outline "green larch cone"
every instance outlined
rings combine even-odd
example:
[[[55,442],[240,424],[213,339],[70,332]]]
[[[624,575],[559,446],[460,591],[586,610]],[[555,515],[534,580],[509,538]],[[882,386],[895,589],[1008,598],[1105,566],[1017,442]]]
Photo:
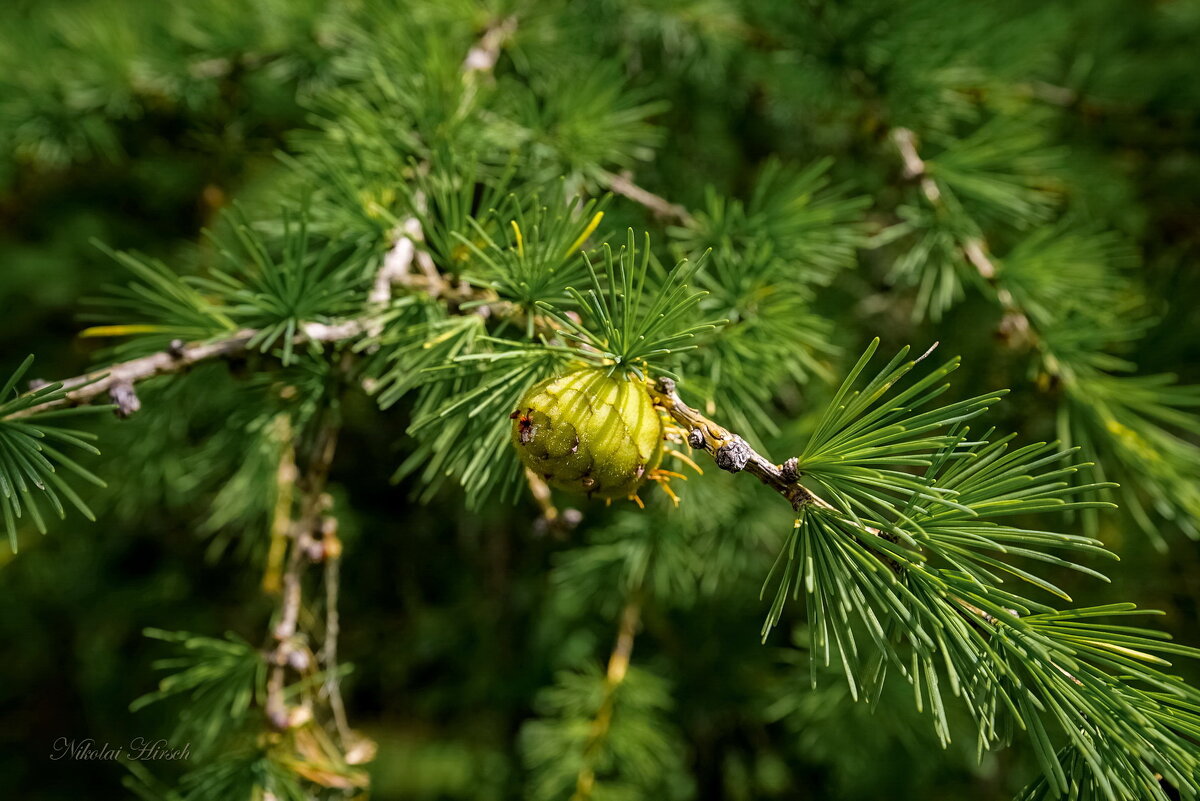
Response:
[[[584,369],[544,381],[532,387],[513,414],[512,440],[523,463],[553,487],[608,499],[632,497],[662,459],[664,424],[643,383],[620,376],[610,377],[602,370]]]

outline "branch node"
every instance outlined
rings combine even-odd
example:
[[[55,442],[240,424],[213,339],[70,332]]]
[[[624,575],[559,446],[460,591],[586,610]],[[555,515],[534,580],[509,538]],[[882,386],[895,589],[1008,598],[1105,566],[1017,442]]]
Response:
[[[297,672],[302,673],[308,670],[311,665],[311,660],[309,653],[306,649],[294,649],[289,652],[286,657],[287,665]]]
[[[276,708],[270,710],[267,715],[270,724],[272,728],[278,731],[284,731],[288,728],[289,716],[286,708]]]
[[[517,17],[510,17],[489,26],[477,43],[468,53],[462,65],[461,70],[466,76],[474,73],[490,73],[498,60],[502,49],[507,40],[513,35],[517,27]]]
[[[311,563],[321,563],[326,557],[326,551],[324,541],[308,538],[301,543],[303,547],[305,555]]]
[[[687,439],[687,444],[693,449],[697,450],[704,449],[705,445],[705,439],[704,432],[699,428],[693,428],[688,432]]]
[[[313,713],[312,708],[306,704],[291,709],[287,716],[287,728],[292,729],[300,728],[313,720]]]
[[[798,466],[799,462],[798,457],[791,457],[784,462],[781,468],[781,474],[784,480],[790,483],[794,483],[798,481],[800,477]]]
[[[109,391],[110,398],[116,407],[114,412],[118,418],[126,419],[141,409],[141,402],[135,391],[133,383],[129,381],[118,381],[112,385]]]
[[[714,454],[715,462],[720,469],[733,473],[739,472],[744,469],[751,456],[751,450],[749,446],[742,438],[736,436],[725,444],[719,447]]]

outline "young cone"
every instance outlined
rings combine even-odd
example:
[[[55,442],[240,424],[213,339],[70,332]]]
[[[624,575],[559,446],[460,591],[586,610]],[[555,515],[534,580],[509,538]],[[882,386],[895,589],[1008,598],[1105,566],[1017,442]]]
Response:
[[[662,420],[643,383],[595,369],[584,369],[538,383],[528,392],[513,415],[512,440],[523,463],[554,487],[608,499],[632,497],[661,460],[664,434]]]

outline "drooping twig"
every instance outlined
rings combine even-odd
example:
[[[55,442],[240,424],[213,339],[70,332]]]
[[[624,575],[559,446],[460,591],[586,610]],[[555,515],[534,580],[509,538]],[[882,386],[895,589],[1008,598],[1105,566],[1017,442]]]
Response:
[[[322,543],[325,568],[326,608],[324,639],[319,658],[326,675],[323,691],[328,700],[339,736],[344,746],[350,743],[353,738],[349,725],[341,692],[338,671],[338,640],[340,633],[340,619],[338,605],[340,586],[341,542],[336,533],[336,526],[328,526],[323,534]],[[334,518],[328,518],[333,523]]]
[[[302,673],[310,667],[310,652],[300,639],[298,625],[302,601],[302,577],[308,563],[322,560],[325,555],[325,536],[332,528],[325,515],[329,502],[325,489],[337,442],[338,428],[336,421],[330,419],[318,427],[304,463],[298,471],[296,482],[299,495],[296,516],[290,528],[286,566],[282,576],[279,609],[272,636],[276,644],[269,656],[271,671],[267,688],[267,717],[272,726],[281,730],[297,724],[297,716],[287,707],[284,695],[286,671],[290,668]]]
[[[297,644],[297,624],[302,603],[301,576],[308,561],[323,561],[326,594],[324,641],[318,657],[327,676],[322,690],[328,700],[348,764],[367,760],[373,750],[353,735],[349,727],[338,678],[337,645],[341,625],[338,610],[341,546],[335,518],[323,515],[327,498],[324,491],[337,440],[337,425],[331,421],[320,428],[307,469],[296,477],[302,486],[298,517],[290,529],[291,541],[283,577],[280,608],[273,636],[278,643],[270,656],[272,667],[268,684],[267,713],[270,723],[280,730],[294,724],[283,697],[287,667],[299,668],[295,656],[303,652]],[[419,247],[424,238],[420,222],[414,215],[401,222],[391,246],[373,280],[364,314],[335,325],[305,325],[302,335],[309,341],[333,341],[350,339],[365,333],[377,333],[383,325],[377,314],[391,302],[393,285],[424,285],[424,290],[436,298],[446,293],[446,283],[427,252]],[[493,69],[504,42],[512,35],[517,23],[514,17],[489,28],[465,58],[461,70],[465,80]],[[243,349],[256,332],[250,331],[239,339]],[[419,277],[410,270],[414,261],[421,269]]]

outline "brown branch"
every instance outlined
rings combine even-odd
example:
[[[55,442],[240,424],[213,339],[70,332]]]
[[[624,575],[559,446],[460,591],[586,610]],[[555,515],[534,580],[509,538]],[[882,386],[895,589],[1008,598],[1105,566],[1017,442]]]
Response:
[[[323,689],[329,703],[343,747],[355,740],[350,729],[341,692],[337,658],[340,629],[340,619],[338,607],[342,545],[337,535],[336,518],[327,518],[328,523],[322,536],[322,554],[325,566],[326,612],[324,638],[319,658],[327,677]]]
[[[800,484],[797,460],[794,456],[779,466],[759,453],[742,438],[689,406],[679,397],[674,380],[661,376],[650,388],[652,398],[675,422],[688,431],[688,443],[691,448],[708,452],[720,468],[732,473],[748,472],[786,499],[797,513],[808,504],[841,514],[838,509]],[[993,628],[1002,622],[982,608],[951,594],[949,599],[970,615],[970,619]],[[896,541],[895,534],[856,522],[866,534]],[[890,567],[895,574],[902,575],[905,566],[884,554],[874,553],[877,558]],[[1057,664],[1057,669],[1075,683],[1080,684],[1080,680]],[[614,648],[614,659],[610,660],[610,677],[617,654]],[[1016,610],[1010,610],[1011,615],[1018,616]]]
[[[33,405],[7,415],[3,419],[18,419],[54,409],[75,407],[108,400],[115,403],[121,416],[127,416],[141,407],[132,390],[137,383],[159,376],[178,373],[205,362],[238,357],[247,352],[251,343],[260,332],[255,329],[242,329],[231,334],[193,343],[175,341],[166,349],[63,380],[60,386],[68,391],[63,398]],[[304,322],[291,342],[296,345],[311,343],[338,343],[378,331],[382,324],[381,313],[391,299],[391,287],[397,283],[435,298],[442,297],[460,303],[476,299],[476,293],[468,293],[469,297],[461,297],[443,280],[426,252],[416,248],[415,243],[422,240],[419,221],[411,217],[403,226],[405,231],[385,257],[368,294],[367,308],[362,315],[331,323]],[[420,274],[411,272],[409,268],[414,260],[423,268]]]
[[[255,329],[242,329],[227,335],[192,343],[175,340],[166,349],[63,380],[60,386],[68,392],[59,399],[33,405],[7,415],[2,419],[17,419],[60,408],[69,408],[107,401],[114,403],[118,416],[127,417],[141,407],[134,390],[136,384],[158,376],[179,373],[204,362],[240,357],[249,350],[250,344],[260,332]],[[293,344],[344,342],[366,334],[379,334],[383,324],[382,314],[391,300],[393,286],[398,285],[458,304],[490,297],[468,288],[464,294],[461,287],[452,287],[442,278],[427,251],[417,246],[424,241],[419,220],[411,216],[401,224],[397,237],[374,277],[363,314],[332,323],[305,322],[292,340]],[[486,314],[489,308],[483,305],[476,313]],[[420,273],[410,270],[414,262],[420,267]]]
[[[243,329],[229,335],[195,343],[174,342],[167,349],[119,363],[62,381],[61,386],[67,390],[65,397],[27,407],[8,415],[4,419],[16,419],[55,409],[81,406],[104,400],[106,394],[111,399],[127,395],[135,384],[162,375],[177,373],[204,362],[240,356],[248,350],[249,344],[259,332],[253,329]],[[372,318],[365,316],[331,324],[305,323],[293,340],[294,344],[317,343],[333,343],[355,338],[365,332]]]
[[[816,497],[798,482],[793,460],[780,466],[759,453],[741,437],[718,424],[685,403],[677,393],[675,383],[671,378],[661,377],[650,389],[653,400],[688,432],[688,445],[694,449],[704,450],[712,456],[718,467],[729,472],[747,472],[756,477],[764,484],[781,495],[798,511],[807,504],[817,502]],[[823,501],[819,505],[828,506]]]
[[[145,356],[120,363],[60,382],[67,391],[66,396],[57,400],[31,406],[9,415],[8,419],[24,417],[52,409],[84,405],[97,401],[120,385],[130,386],[155,376],[178,372],[205,361],[238,355],[245,351],[248,343],[256,332],[247,329],[228,336],[210,341],[177,346]]]

